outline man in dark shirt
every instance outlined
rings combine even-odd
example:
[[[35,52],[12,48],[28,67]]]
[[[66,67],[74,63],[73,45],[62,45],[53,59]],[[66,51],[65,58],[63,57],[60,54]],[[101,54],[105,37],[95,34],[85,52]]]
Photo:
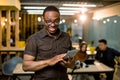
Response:
[[[71,50],[71,43],[70,36],[66,33],[59,30],[61,29],[58,28],[60,20],[60,15],[59,11],[56,7],[52,6],[47,6],[49,7],[46,7],[43,13],[43,16],[44,28],[42,29],[38,32],[30,36],[27,41],[26,44],[24,55],[23,65],[23,69],[26,71],[35,71],[34,80],[68,80],[67,72],[67,68],[70,64],[70,60],[68,58],[68,61],[66,61],[62,58],[66,55],[65,53],[69,50]]]
[[[95,59],[99,61],[100,62],[101,62],[110,67],[113,68],[115,67],[115,61],[114,60],[117,55],[119,57],[120,56],[120,52],[117,51],[111,48],[107,47],[107,41],[105,39],[101,39],[100,41],[99,39],[99,44],[96,50],[97,52],[96,57],[95,55]],[[105,80],[113,80],[113,76],[114,72],[111,72],[106,74],[107,75],[107,79]],[[95,80],[101,80],[99,77],[99,75],[95,75],[94,78],[95,76]]]

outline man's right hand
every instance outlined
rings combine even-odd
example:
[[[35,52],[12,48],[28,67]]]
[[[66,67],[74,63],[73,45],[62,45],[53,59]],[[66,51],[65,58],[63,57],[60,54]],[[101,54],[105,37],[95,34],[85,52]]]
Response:
[[[52,66],[61,61],[63,61],[63,57],[67,54],[59,54],[61,55],[57,55],[50,59],[49,60],[49,64],[48,62],[49,66]]]

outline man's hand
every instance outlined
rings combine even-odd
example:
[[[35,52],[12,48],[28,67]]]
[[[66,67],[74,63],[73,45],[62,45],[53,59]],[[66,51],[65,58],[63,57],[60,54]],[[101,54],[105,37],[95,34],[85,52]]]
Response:
[[[49,64],[48,62],[49,66],[52,66],[61,61],[63,61],[63,57],[67,54],[59,54],[61,55],[57,55],[50,59],[49,60]]]
[[[62,60],[61,59],[60,64],[68,68],[73,68],[74,64],[73,66],[73,58],[69,58],[71,57],[67,58],[67,60]]]

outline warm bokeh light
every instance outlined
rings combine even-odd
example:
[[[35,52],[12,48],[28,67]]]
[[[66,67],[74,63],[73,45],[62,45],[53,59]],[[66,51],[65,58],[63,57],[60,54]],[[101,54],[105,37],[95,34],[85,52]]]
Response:
[[[117,20],[114,20],[114,23],[117,23]]]
[[[103,23],[105,24],[106,22],[104,19]]]
[[[41,22],[41,17],[38,17],[38,22]]]
[[[107,22],[111,21],[109,20],[111,19],[107,19]]]
[[[67,21],[64,19],[62,19],[62,22],[65,23]]]
[[[1,25],[2,27],[6,25],[7,19],[4,17],[2,17],[1,20]]]
[[[7,22],[7,19],[5,19],[5,22]]]
[[[83,14],[89,10],[86,8],[81,8],[81,13]]]
[[[80,19],[83,23],[87,18],[88,17],[84,14],[81,14],[83,15],[80,15]]]
[[[19,20],[21,20],[21,17],[19,17]]]
[[[75,23],[79,22],[75,19],[74,22]]]
[[[2,27],[5,26],[5,22],[1,22],[1,25]]]
[[[61,19],[59,24],[63,24],[62,23]]]

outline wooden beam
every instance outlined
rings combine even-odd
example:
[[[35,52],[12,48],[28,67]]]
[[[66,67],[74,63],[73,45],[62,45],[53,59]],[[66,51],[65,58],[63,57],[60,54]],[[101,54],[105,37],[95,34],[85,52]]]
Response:
[[[19,47],[18,43],[19,45],[19,11],[17,11],[19,10],[15,11],[15,22],[16,20],[15,29],[15,47]]]
[[[2,46],[2,27],[1,22],[2,14],[2,10],[0,10],[0,49]]]
[[[26,13],[23,13],[23,20],[22,18],[23,23],[23,27],[22,31],[23,31],[22,35],[25,40],[26,36]]]
[[[35,25],[34,23],[35,27],[35,32],[37,32],[38,24],[38,15],[35,15]]]
[[[30,20],[30,16],[31,15],[27,14],[27,24],[26,28],[27,36],[29,35],[29,30],[31,22],[30,23],[31,18]]]
[[[31,14],[31,34],[33,34],[33,29],[34,25],[33,27],[34,21],[34,16],[35,15]]]
[[[20,2],[19,0],[0,0],[0,8],[7,9],[12,9],[17,10],[15,9],[20,10],[21,9]]]
[[[6,13],[7,17],[7,23],[6,27],[7,33],[6,38],[7,48],[10,48],[10,30],[11,32],[10,23],[11,20],[10,15],[10,10],[8,10],[6,11],[7,15]]]

